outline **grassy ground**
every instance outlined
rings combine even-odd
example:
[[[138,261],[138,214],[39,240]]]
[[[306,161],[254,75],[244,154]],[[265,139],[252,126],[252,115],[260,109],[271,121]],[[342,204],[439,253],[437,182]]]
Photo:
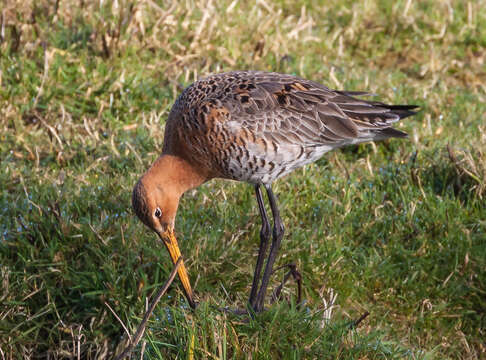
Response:
[[[486,357],[486,182],[486,13],[480,1],[314,1],[310,0],[208,1],[73,1],[5,1],[1,10],[0,55],[0,358],[110,358],[125,345],[126,333],[108,305],[131,332],[139,323],[147,301],[164,282],[172,268],[166,251],[135,217],[129,205],[132,185],[161,151],[164,124],[170,107],[180,90],[202,74],[237,69],[258,69],[293,73],[340,89],[369,90],[388,103],[418,103],[423,111],[399,126],[411,135],[409,139],[362,145],[337,151],[279,181],[275,186],[287,230],[277,265],[295,261],[303,275],[305,305],[296,308],[294,285],[285,287],[285,299],[251,321],[219,312],[214,306],[243,306],[248,294],[257,250],[260,222],[251,186],[215,180],[184,196],[176,222],[177,235],[201,306],[194,313],[188,309],[177,281],[158,305],[138,353],[149,359],[235,358],[272,359],[478,359]],[[371,314],[355,330],[349,324],[367,310]],[[337,295],[331,315],[326,309],[332,292]],[[283,275],[283,269],[274,276],[271,286],[276,286]]]

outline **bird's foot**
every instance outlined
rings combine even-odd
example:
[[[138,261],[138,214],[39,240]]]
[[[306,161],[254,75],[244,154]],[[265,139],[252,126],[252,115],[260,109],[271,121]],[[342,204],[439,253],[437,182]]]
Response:
[[[272,304],[281,299],[282,295],[281,293],[284,286],[289,280],[292,277],[296,281],[297,285],[297,304],[301,304],[302,290],[302,276],[294,263],[290,263],[282,266],[274,270],[272,273],[283,268],[288,268],[289,270],[284,276],[282,281],[277,288],[273,291],[272,295],[271,304]],[[253,318],[257,314],[262,312],[266,310],[263,306],[263,301],[258,301],[258,298],[255,302],[257,305],[252,304],[251,299],[246,308],[239,308],[219,307],[218,309],[223,312],[239,316],[243,315],[247,315]],[[258,306],[259,303],[262,306]]]
[[[277,288],[273,291],[271,299],[271,304],[272,304],[281,299],[282,295],[281,293],[284,286],[288,281],[292,277],[296,281],[297,285],[297,304],[301,304],[302,294],[302,276],[294,263],[290,263],[282,266],[272,271],[272,275],[276,271],[285,268],[289,268],[289,271],[285,274],[283,279]],[[263,305],[265,300],[261,297],[266,293],[258,290],[258,297],[255,299],[250,298],[248,307],[250,311],[254,314],[259,313],[265,310]],[[247,310],[245,313],[249,312]]]

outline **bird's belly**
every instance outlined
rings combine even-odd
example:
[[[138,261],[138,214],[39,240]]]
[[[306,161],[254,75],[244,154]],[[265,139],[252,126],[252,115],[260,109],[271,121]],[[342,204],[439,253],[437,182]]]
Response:
[[[232,156],[227,160],[223,166],[225,178],[257,184],[268,184],[300,167],[317,160],[325,153],[333,149],[329,146],[314,146],[299,154],[300,156],[279,157],[281,161],[274,161],[253,155],[249,154],[245,154],[238,156]]]

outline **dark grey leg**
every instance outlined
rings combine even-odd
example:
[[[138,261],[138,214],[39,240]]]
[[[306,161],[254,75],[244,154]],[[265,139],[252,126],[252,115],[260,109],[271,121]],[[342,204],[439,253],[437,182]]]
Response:
[[[274,223],[273,232],[272,243],[269,255],[265,269],[262,279],[262,283],[257,296],[256,305],[252,308],[257,312],[261,312],[263,309],[264,301],[270,277],[277,254],[280,247],[281,241],[283,237],[284,231],[284,227],[280,217],[279,211],[276,202],[276,200],[270,185],[265,185],[269,201],[273,216]]]
[[[262,226],[260,232],[260,243],[258,256],[256,266],[255,268],[253,281],[249,299],[249,303],[251,307],[255,310],[256,304],[256,298],[258,289],[258,285],[260,281],[260,276],[265,256],[268,246],[268,241],[270,237],[270,226],[267,214],[265,208],[261,190],[260,185],[256,184],[255,187],[255,191],[258,204],[259,211],[262,219]]]

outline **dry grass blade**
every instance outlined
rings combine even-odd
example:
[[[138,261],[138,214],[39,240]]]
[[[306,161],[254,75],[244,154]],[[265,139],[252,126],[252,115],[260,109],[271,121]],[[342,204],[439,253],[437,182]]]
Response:
[[[147,322],[155,307],[167,290],[173,281],[177,273],[178,268],[182,263],[182,257],[180,257],[169,276],[168,280],[166,282],[156,295],[153,300],[145,314],[143,319],[138,328],[133,338],[131,338],[130,343],[119,356],[116,357],[115,360],[121,360],[130,355],[134,348],[139,342],[144,333]]]
[[[322,330],[325,326],[325,325],[329,323],[332,317],[333,310],[338,306],[335,304],[337,297],[338,294],[334,292],[334,288],[329,288],[327,292],[328,298],[327,300],[324,294],[324,287],[320,289],[319,295],[323,303],[324,307],[323,315],[320,327]]]
[[[131,341],[131,338],[130,333],[127,328],[123,322],[116,313],[106,301],[105,304],[115,317],[122,326],[124,330]]]
[[[473,183],[468,189],[474,192],[481,200],[486,188],[485,181],[486,167],[484,161],[485,157],[483,151],[480,147],[474,151],[466,150],[460,150],[456,151],[449,143],[446,148],[448,153],[449,159],[454,166],[457,176],[457,185],[460,189],[468,181]],[[457,157],[459,153],[460,157]]]

